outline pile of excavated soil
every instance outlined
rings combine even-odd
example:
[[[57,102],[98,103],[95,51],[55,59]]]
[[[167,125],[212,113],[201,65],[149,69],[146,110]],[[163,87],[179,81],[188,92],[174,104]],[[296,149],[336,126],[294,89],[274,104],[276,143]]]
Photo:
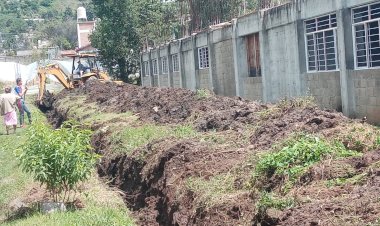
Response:
[[[270,110],[270,106],[235,98],[213,96],[205,97],[189,90],[166,88],[143,88],[130,85],[116,85],[112,83],[101,83],[92,80],[82,89],[61,92],[55,99],[86,95],[88,103],[95,103],[100,107],[102,112],[134,112],[143,123],[152,123],[167,125],[190,123],[202,134],[212,130],[229,142],[215,142],[211,144],[198,138],[176,139],[172,137],[155,141],[138,148],[130,154],[113,155],[109,149],[98,168],[98,174],[111,180],[111,184],[118,187],[125,192],[126,203],[133,213],[139,225],[297,225],[358,225],[375,221],[380,218],[380,201],[378,197],[380,176],[379,170],[372,168],[373,164],[380,160],[379,155],[380,151],[372,151],[361,157],[350,158],[336,162],[327,161],[313,167],[290,193],[301,200],[296,206],[282,211],[271,211],[265,216],[257,216],[255,193],[245,186],[254,168],[248,160],[257,152],[268,150],[275,144],[296,132],[301,132],[332,136],[336,136],[340,133],[339,129],[351,123],[357,123],[336,112],[323,111],[315,107],[295,107],[290,105],[271,115],[262,116],[261,112]],[[206,182],[218,175],[227,174],[236,169],[240,170],[233,182],[234,193],[209,206],[203,206],[198,203],[200,195],[185,186],[191,178],[201,178]],[[324,185],[324,180],[339,177],[349,177],[355,174],[363,174],[365,179],[360,183],[343,186],[334,186],[329,188]],[[107,134],[97,133],[93,141],[96,149],[107,149]],[[66,111],[55,104],[50,117],[54,120],[66,120]],[[337,169],[332,166],[347,164],[353,167],[342,167]],[[256,130],[245,130],[253,126]],[[245,136],[247,141],[243,142]]]
[[[194,92],[184,89],[141,87],[125,84],[117,85],[113,83],[100,83],[96,81],[89,81],[83,89],[79,89],[72,91],[63,91],[56,99],[60,98],[69,92],[75,92],[82,95],[85,94],[89,103],[94,102],[101,106],[104,112],[112,112],[116,113],[131,112],[138,114],[142,121],[164,124],[173,124],[185,122],[192,116],[191,120],[194,121],[195,126],[199,131],[236,129],[248,123],[253,123],[257,120],[257,116],[253,113],[261,110],[263,106],[257,103],[245,101],[238,98],[219,97],[211,95],[208,97],[203,97]]]

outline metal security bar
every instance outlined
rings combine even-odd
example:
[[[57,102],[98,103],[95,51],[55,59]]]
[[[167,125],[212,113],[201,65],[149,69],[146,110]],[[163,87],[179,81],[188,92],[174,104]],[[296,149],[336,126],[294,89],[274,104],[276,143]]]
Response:
[[[360,69],[361,68],[371,68],[380,67],[380,34],[379,29],[380,25],[380,3],[376,3],[352,9],[353,35],[354,42],[355,60],[355,67]]]
[[[330,14],[328,15],[312,19],[305,21],[306,38],[307,64],[308,72],[323,71],[332,71],[338,69],[337,48],[336,41],[337,40],[336,35],[337,23],[336,14]]]
[[[203,47],[198,49],[199,68],[200,69],[202,69],[209,68],[209,54],[208,47]]]
[[[162,74],[167,74],[168,72],[168,62],[167,57],[163,57],[161,58],[162,68]]]
[[[153,75],[158,75],[158,61],[159,60],[155,59],[153,60],[152,61],[153,71]]]
[[[172,62],[173,72],[179,72],[179,59],[178,54],[174,54],[173,56],[172,54]]]
[[[150,75],[149,62],[145,61],[144,63],[143,61],[144,69],[144,74],[145,76],[149,76]]]

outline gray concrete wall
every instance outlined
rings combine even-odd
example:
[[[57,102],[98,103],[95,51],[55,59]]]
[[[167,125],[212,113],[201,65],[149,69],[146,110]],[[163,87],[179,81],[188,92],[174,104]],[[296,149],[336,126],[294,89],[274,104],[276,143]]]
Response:
[[[200,81],[198,81],[199,87],[198,85],[197,89],[207,89],[211,90],[213,88],[210,86],[209,69],[200,69],[198,73],[198,76],[200,77],[196,78]]]
[[[341,97],[340,77],[340,73],[338,71],[336,72],[310,73],[305,75],[306,77],[306,83],[307,95],[314,96],[317,103],[321,108],[333,109],[342,110]]]
[[[276,27],[267,31],[266,39],[264,43],[266,63],[265,64],[267,65],[263,79],[266,84],[266,88],[264,93],[267,102],[274,102],[284,98],[300,96],[301,94],[299,62],[297,57],[298,53],[297,28],[296,24],[292,23],[287,25]]]
[[[151,77],[153,78],[153,82],[152,86],[157,87],[159,87],[159,76],[155,75]]]
[[[173,87],[176,88],[181,88],[181,86],[180,73],[178,72],[174,72],[173,75]]]
[[[250,100],[258,101],[262,101],[263,99],[263,91],[262,78],[260,77],[248,77],[244,79],[243,87],[244,93],[243,97]]]
[[[142,77],[142,86],[150,86],[150,77],[144,77],[146,76]]]
[[[183,66],[184,66],[184,76],[183,74],[184,87],[191,89],[191,90],[195,90],[195,82],[194,77],[195,71],[194,62],[193,51],[189,50],[191,51],[182,52],[183,60],[185,62]]]
[[[169,84],[169,78],[168,74],[161,74],[159,78],[160,82],[160,87],[170,87]]]
[[[380,125],[380,69],[373,69],[371,70],[361,70],[351,71],[354,83],[354,93],[356,105],[356,117],[361,118],[366,116],[370,122]]]
[[[234,75],[234,62],[232,53],[233,49],[232,44],[232,40],[231,39],[219,42],[215,44],[214,48],[215,62],[215,66],[214,79],[215,81],[214,92],[219,95],[236,96],[236,85]]]

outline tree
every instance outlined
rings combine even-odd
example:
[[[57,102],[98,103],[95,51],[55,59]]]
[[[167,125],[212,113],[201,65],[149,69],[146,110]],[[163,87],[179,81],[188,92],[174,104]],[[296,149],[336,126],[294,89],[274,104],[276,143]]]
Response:
[[[100,0],[92,0],[95,7],[95,13],[101,20],[97,25],[95,32],[91,36],[91,42],[94,47],[100,50],[100,54],[104,65],[109,68],[112,75],[124,81],[128,81],[128,74],[135,73],[137,69],[138,61],[137,62],[140,43],[136,27],[136,11],[134,3],[136,1],[130,0],[110,0],[106,1]]]

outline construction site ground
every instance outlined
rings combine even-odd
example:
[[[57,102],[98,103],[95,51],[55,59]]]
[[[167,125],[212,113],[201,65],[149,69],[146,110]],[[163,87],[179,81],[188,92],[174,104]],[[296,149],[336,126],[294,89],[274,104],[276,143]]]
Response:
[[[379,225],[380,219],[380,130],[363,121],[350,119],[335,111],[318,109],[310,97],[280,101],[276,106],[234,98],[216,96],[205,90],[191,91],[183,89],[146,87],[89,81],[84,88],[69,91],[65,90],[51,98],[53,109],[47,112],[49,120],[57,128],[66,120],[75,119],[94,131],[92,142],[95,151],[103,156],[96,169],[101,178],[124,192],[124,200],[139,225],[341,225]]]

